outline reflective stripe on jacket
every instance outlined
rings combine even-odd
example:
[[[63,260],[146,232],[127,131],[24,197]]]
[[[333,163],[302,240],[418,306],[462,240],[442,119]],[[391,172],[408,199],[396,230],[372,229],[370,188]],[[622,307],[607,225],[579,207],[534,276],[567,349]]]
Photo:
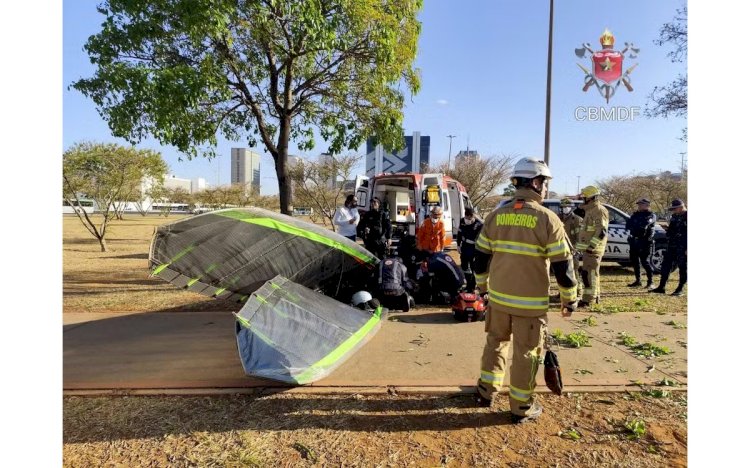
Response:
[[[477,274],[476,278],[481,287],[486,283],[493,311],[500,310],[514,315],[541,316],[547,312],[549,305],[548,291],[550,282],[549,275],[549,263],[571,260],[571,248],[562,222],[556,214],[541,205],[541,197],[530,189],[517,189],[516,200],[495,210],[485,219],[485,223],[476,245],[478,250],[491,256],[488,271]]]
[[[584,251],[590,249],[595,253],[600,254],[604,253],[607,241],[609,216],[607,209],[597,199],[585,204],[581,205],[586,213],[583,219],[583,225],[578,242],[575,248],[580,251]]]

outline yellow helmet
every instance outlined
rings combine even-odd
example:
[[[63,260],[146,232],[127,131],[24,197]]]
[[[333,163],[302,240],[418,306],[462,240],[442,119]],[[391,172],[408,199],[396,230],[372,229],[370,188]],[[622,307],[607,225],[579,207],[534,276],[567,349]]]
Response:
[[[585,186],[581,191],[581,196],[585,198],[589,198],[600,195],[600,192],[598,188],[594,186]]]
[[[573,206],[574,204],[572,200],[571,199],[566,197],[567,198],[563,198],[560,202],[560,206],[562,207],[569,206]]]

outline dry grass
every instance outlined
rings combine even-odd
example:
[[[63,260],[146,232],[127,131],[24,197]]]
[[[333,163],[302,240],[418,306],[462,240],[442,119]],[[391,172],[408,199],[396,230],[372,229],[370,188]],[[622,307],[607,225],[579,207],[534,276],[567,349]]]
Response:
[[[656,399],[644,397],[636,401],[624,394],[569,394],[563,398],[547,395],[539,396],[546,410],[538,423],[519,426],[510,425],[506,399],[497,402],[497,409],[476,409],[469,397],[385,396],[294,396],[281,394],[273,396],[82,398],[73,396],[64,400],[64,466],[333,466],[686,466],[686,394],[674,393],[666,398]],[[630,439],[624,423],[639,417],[646,423],[646,433],[641,439]],[[582,437],[574,441],[563,435],[573,429]]]

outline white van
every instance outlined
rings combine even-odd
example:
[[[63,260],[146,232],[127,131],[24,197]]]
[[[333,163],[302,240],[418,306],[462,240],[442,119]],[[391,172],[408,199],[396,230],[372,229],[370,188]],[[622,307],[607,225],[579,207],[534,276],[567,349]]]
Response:
[[[450,177],[439,173],[421,174],[407,173],[385,173],[369,178],[365,176],[357,176],[355,182],[355,194],[360,212],[368,211],[371,197],[378,197],[381,202],[381,209],[388,213],[393,227],[393,238],[398,239],[405,235],[416,235],[419,228],[433,206],[440,206],[443,210],[443,221],[446,227],[445,245],[450,246],[457,234],[460,220],[466,207],[473,207],[465,188],[461,183]]]

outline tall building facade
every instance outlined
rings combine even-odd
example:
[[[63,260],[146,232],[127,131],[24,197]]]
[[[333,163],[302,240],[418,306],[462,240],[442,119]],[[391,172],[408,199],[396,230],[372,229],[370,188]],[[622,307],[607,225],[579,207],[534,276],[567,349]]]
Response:
[[[260,155],[245,148],[231,148],[231,183],[244,185],[255,193],[260,193]]]
[[[415,132],[410,136],[404,136],[405,146],[403,150],[395,152],[386,152],[381,145],[376,145],[372,139],[367,139],[366,152],[366,175],[370,177],[383,172],[405,172],[422,173],[429,167],[430,155],[430,136],[421,136],[420,132]]]
[[[466,149],[468,150],[462,150],[456,155],[455,160],[456,164],[459,164],[464,161],[476,161],[481,159],[480,155],[477,150],[472,150]]]

